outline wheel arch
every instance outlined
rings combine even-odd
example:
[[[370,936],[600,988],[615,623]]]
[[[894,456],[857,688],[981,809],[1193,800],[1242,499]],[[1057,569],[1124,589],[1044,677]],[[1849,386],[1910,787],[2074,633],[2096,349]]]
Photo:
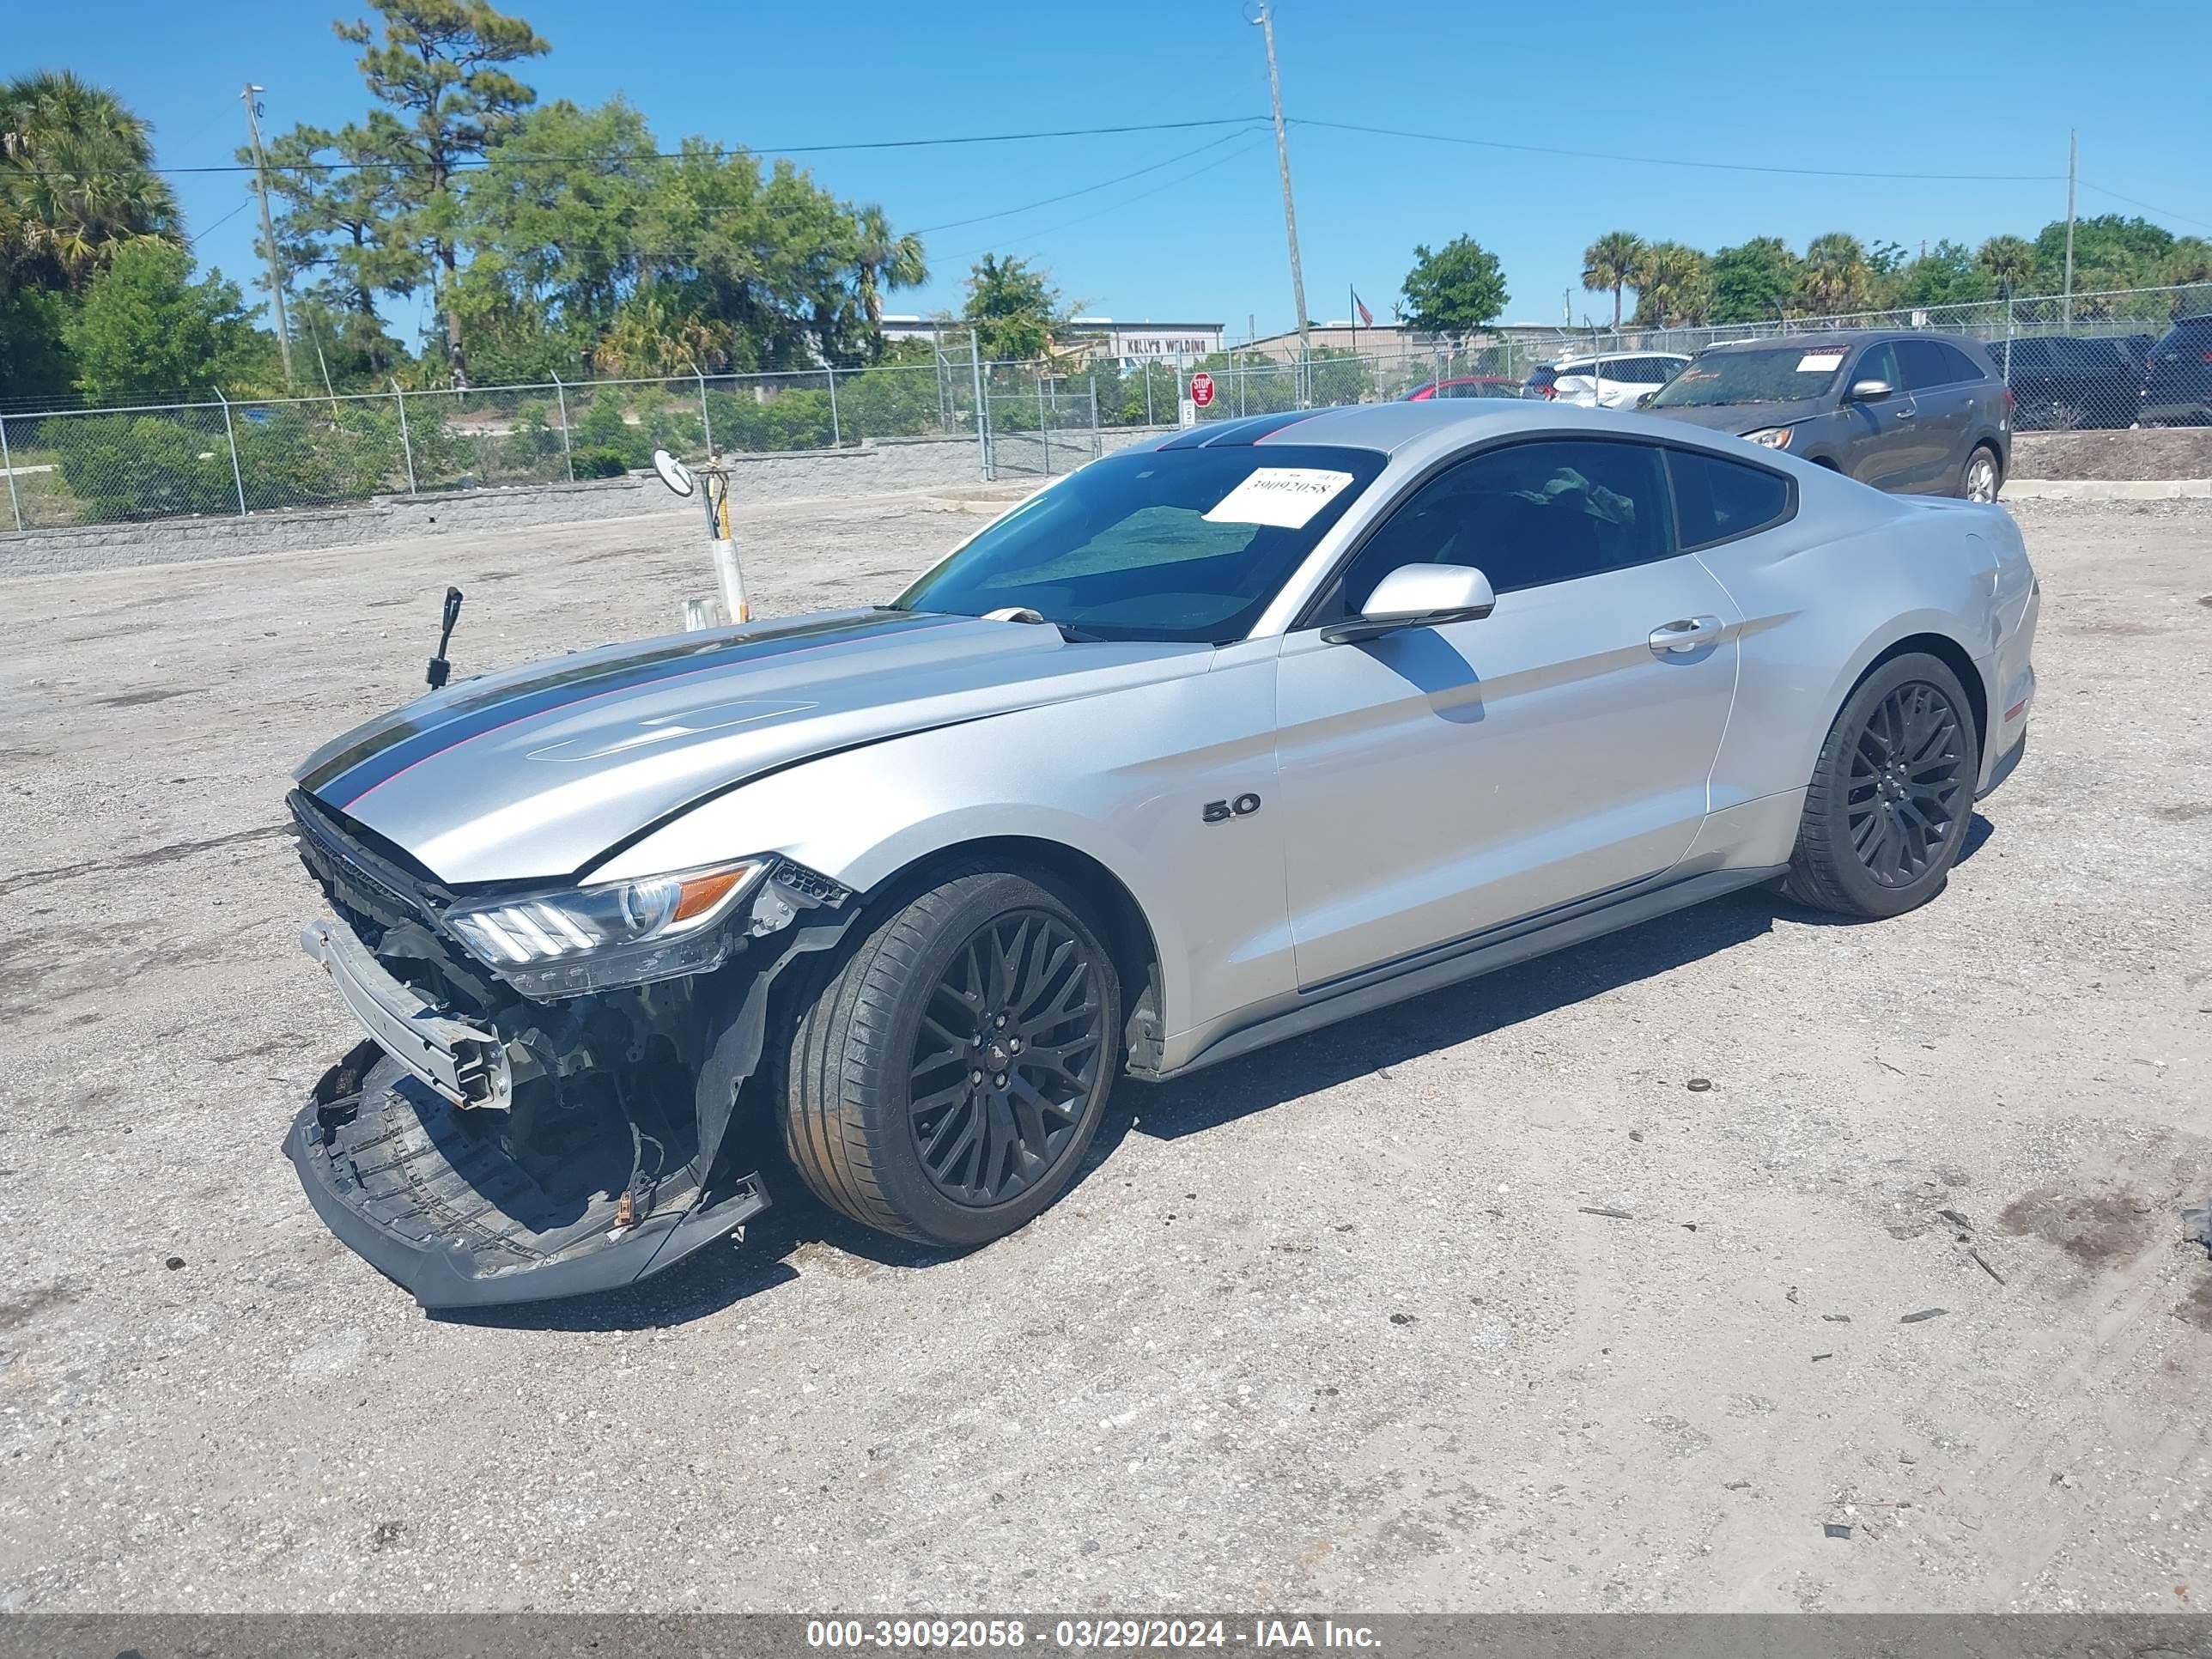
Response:
[[[1831,723],[1864,681],[1888,662],[1905,654],[1923,653],[1936,657],[1954,672],[1966,691],[1974,721],[1977,740],[1977,777],[1985,756],[1989,736],[1989,690],[1982,670],[1967,650],[1956,639],[1939,632],[1922,631],[1905,635],[1881,649],[1850,681],[1833,703]]]
[[[1116,872],[1094,854],[1062,842],[1030,834],[997,834],[949,842],[912,857],[872,884],[860,901],[864,909],[895,896],[905,897],[928,885],[935,872],[976,864],[1015,872],[1042,872],[1085,905],[1090,919],[1101,927],[1123,988],[1125,1037],[1131,1065],[1158,1063],[1159,1044],[1166,1029],[1162,1018],[1162,952],[1154,925],[1133,891]]]

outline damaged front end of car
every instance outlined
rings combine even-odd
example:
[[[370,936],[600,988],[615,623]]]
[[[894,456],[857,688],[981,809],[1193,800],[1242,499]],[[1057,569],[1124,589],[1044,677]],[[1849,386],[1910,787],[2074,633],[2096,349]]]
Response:
[[[322,963],[368,1036],[319,1079],[285,1145],[314,1208],[343,1241],[430,1308],[462,1308],[562,1297],[632,1284],[739,1228],[769,1203],[758,1173],[738,1173],[728,1134],[742,1085],[761,1060],[771,988],[787,968],[836,941],[855,909],[848,889],[772,854],[641,882],[447,889],[399,849],[302,791],[289,797],[299,852],[334,913],[302,931],[301,947]]]

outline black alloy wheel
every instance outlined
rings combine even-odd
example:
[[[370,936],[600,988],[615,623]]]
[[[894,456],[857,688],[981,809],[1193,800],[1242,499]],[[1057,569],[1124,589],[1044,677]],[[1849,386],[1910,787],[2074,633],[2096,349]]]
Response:
[[[1852,750],[1844,809],[1853,848],[1865,871],[1883,887],[1903,888],[1926,875],[1948,852],[1967,784],[1965,731],[1956,711],[1941,690],[1924,682],[1911,682],[1896,688],[1881,701],[1865,723]]]
[[[1047,1208],[1076,1180],[1122,1065],[1121,970],[1096,921],[1097,899],[1052,872],[959,866],[924,872],[878,900],[810,977],[770,1070],[778,1078],[785,1147],[806,1184],[828,1204],[871,1228],[937,1248],[969,1249],[1015,1231]]]
[[[921,1165],[936,1190],[954,1203],[977,1207],[1001,1205],[1018,1196],[1058,1163],[1085,1117],[1108,1048],[1097,965],[1073,930],[1042,910],[1025,909],[995,916],[965,940],[932,988],[922,1014],[908,1077],[908,1120]]]
[[[1869,919],[1900,915],[1942,891],[1966,842],[1982,758],[1975,711],[1957,674],[1944,659],[1917,651],[1893,657],[1869,670],[1844,700],[1815,759],[1784,887],[1800,902],[1838,914]]]

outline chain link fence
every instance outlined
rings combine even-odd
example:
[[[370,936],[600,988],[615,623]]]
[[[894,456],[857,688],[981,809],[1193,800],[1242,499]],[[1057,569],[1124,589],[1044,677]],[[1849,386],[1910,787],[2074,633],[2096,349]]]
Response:
[[[861,368],[339,395],[0,414],[0,465],[9,491],[0,525],[22,530],[325,506],[389,494],[567,483],[641,471],[659,447],[692,461],[713,453],[799,453],[899,441],[964,442],[983,477],[1056,476],[1095,458],[1133,429],[1177,425],[1191,369],[1163,362],[978,362],[971,339],[934,348],[930,360]],[[2212,283],[1699,327],[1508,332],[1458,347],[1394,337],[1367,351],[1318,348],[1300,358],[1247,346],[1201,359],[1214,393],[1199,422],[1403,397],[1432,383],[1444,397],[1512,395],[1540,363],[1595,354],[1665,352],[1687,356],[1714,344],[1851,328],[1928,329],[1982,342],[2014,393],[2017,425],[2028,430],[2212,423]]]

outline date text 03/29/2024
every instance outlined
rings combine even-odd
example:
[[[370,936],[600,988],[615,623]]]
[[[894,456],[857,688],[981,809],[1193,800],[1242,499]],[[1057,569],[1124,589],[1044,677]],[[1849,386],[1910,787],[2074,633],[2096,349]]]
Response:
[[[1256,1650],[1366,1650],[1379,1647],[1378,1637],[1370,1626],[1322,1620],[1261,1618],[1236,1623],[1220,1619],[1115,1618],[1103,1617],[1031,1622],[1019,1618],[830,1620],[809,1620],[805,1630],[808,1647],[823,1650],[1019,1649],[1034,1644],[1074,1650],[1128,1650],[1244,1648]]]

